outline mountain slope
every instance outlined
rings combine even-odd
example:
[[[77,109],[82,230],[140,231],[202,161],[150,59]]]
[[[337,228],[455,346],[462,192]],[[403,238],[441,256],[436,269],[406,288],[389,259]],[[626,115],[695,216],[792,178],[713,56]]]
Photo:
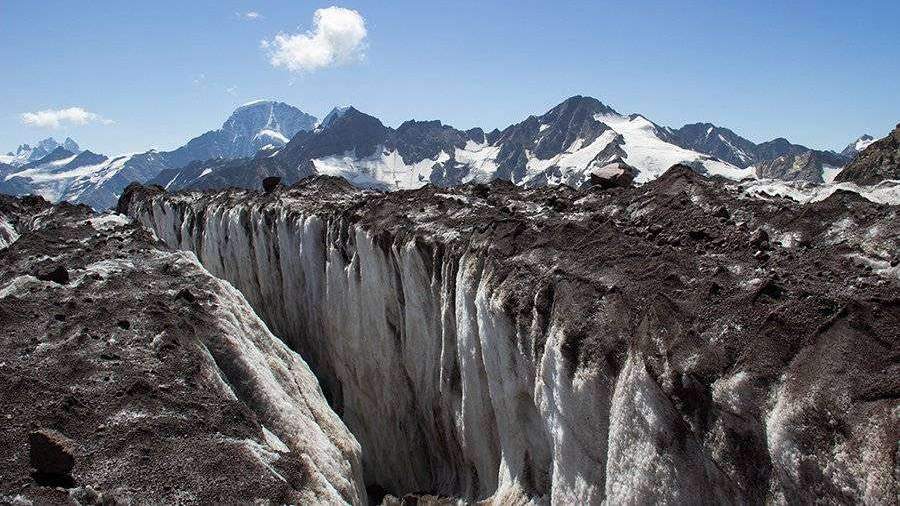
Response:
[[[112,158],[86,151],[76,155],[59,146],[53,152],[41,159],[15,168],[0,178],[0,192],[12,195],[37,194],[52,202],[67,201],[86,204],[96,209],[106,209],[114,206],[121,192],[129,183],[137,181],[145,182],[157,174],[162,168],[166,167],[166,161],[162,155],[153,151],[140,154],[118,156]]]
[[[738,135],[729,129],[716,126],[710,123],[696,123],[686,125],[677,130],[671,130],[673,142],[685,148],[708,154],[738,167],[745,168],[753,164],[756,159],[757,146],[752,142]]]
[[[756,177],[792,181],[796,180],[817,183],[825,182],[833,176],[839,168],[847,164],[853,158],[841,153],[812,149],[793,143],[782,137],[758,144],[753,143],[730,130],[708,123],[696,123],[687,125],[677,130],[670,130],[672,142],[680,146],[708,154],[742,168],[754,167]]]
[[[893,180],[900,180],[900,124],[886,137],[871,143],[858,155],[856,159],[837,175],[835,181],[846,182],[851,182],[861,185],[874,185],[888,179]]]

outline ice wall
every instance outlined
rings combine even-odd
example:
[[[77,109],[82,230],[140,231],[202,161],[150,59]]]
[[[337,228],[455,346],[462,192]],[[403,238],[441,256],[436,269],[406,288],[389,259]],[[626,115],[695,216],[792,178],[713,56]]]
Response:
[[[891,478],[870,478],[851,462],[803,461],[797,435],[786,428],[800,422],[778,414],[763,425],[760,407],[747,400],[753,392],[739,374],[718,380],[715,400],[707,407],[711,427],[696,427],[648,372],[641,351],[630,349],[623,369],[609,366],[577,367],[566,355],[565,322],[577,317],[566,300],[576,296],[566,282],[552,283],[534,292],[530,311],[510,312],[508,301],[522,290],[478,245],[447,244],[372,232],[335,214],[303,214],[286,205],[209,203],[199,206],[158,196],[130,203],[129,212],[171,247],[194,251],[204,266],[239,289],[270,328],[310,363],[332,405],[362,445],[364,479],[393,493],[434,493],[469,499],[491,499],[497,503],[549,501],[556,504],[648,503],[752,503],[803,499],[803,466],[812,465],[839,474],[858,499],[882,497]],[[658,342],[666,324],[649,315],[642,324],[646,342]]]

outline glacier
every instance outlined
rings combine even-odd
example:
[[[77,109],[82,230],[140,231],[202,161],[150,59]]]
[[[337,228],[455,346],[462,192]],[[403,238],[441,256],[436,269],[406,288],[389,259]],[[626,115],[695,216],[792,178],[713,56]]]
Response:
[[[613,275],[578,272],[579,262],[565,262],[565,252],[508,251],[510,237],[541,224],[459,223],[492,206],[467,188],[381,194],[338,185],[327,178],[316,178],[265,198],[241,191],[167,194],[159,189],[132,186],[120,202],[120,209],[151,230],[169,247],[193,252],[209,273],[233,283],[268,326],[311,365],[331,405],[361,444],[364,482],[393,494],[422,493],[499,503],[746,503],[803,501],[823,492],[872,503],[889,496],[896,483],[890,474],[890,439],[884,426],[859,423],[840,443],[810,443],[805,420],[831,396],[827,378],[803,379],[802,369],[816,366],[816,358],[804,353],[769,374],[740,363],[719,372],[712,386],[704,387],[690,371],[716,355],[729,338],[746,347],[742,316],[718,316],[701,337],[710,341],[689,353],[675,348],[701,336],[672,338],[684,330],[677,304],[656,298],[636,311]],[[653,210],[647,199],[691,181],[689,205],[706,206],[725,188],[694,174],[668,174],[637,190],[642,209],[600,202],[601,213],[628,213],[638,221]],[[544,216],[551,210],[527,201],[520,190],[506,189],[505,208],[523,208]],[[597,316],[603,330],[580,328],[583,313]],[[816,400],[800,401],[796,397],[811,388],[818,392]],[[575,205],[592,201],[590,195],[574,193]],[[545,195],[556,190],[543,188],[527,195]]]

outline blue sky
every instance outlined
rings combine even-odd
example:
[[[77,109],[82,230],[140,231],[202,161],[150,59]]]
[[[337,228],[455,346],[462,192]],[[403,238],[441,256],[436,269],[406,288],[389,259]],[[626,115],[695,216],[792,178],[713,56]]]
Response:
[[[704,120],[728,127],[757,142],[780,136],[812,147],[839,149],[865,131],[882,137],[900,120],[900,28],[900,1],[863,2],[659,2],[496,2],[348,1],[344,2],[278,1],[32,1],[0,0],[0,91],[0,151],[48,136],[76,138],[84,147],[109,154],[177,146],[196,135],[219,126],[237,105],[260,97],[283,100],[321,118],[334,105],[352,104],[394,126],[407,119],[439,119],[460,128],[505,126],[544,111],[574,93],[594,96],[622,112],[641,112],[659,124],[674,126]],[[280,33],[300,34],[312,29],[315,10],[334,5],[355,10],[365,19],[364,59],[300,72],[273,66],[260,43]],[[82,124],[63,123],[56,129],[23,124],[22,113],[77,107],[96,115]]]

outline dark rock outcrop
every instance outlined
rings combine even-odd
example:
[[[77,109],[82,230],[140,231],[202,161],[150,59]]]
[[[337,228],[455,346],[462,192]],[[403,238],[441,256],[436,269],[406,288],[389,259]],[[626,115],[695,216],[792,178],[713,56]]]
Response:
[[[74,443],[63,435],[56,431],[47,429],[42,429],[28,434],[29,452],[29,461],[35,472],[35,477],[38,482],[64,483],[72,481],[71,474],[75,464],[74,449]]]
[[[851,182],[861,185],[875,185],[886,179],[900,180],[900,123],[896,128],[886,137],[871,144],[858,155],[856,159],[837,175],[835,180],[841,182]]]
[[[276,189],[280,185],[281,181],[281,177],[275,176],[272,176],[263,178],[262,185],[263,189],[265,193],[270,193]]]

